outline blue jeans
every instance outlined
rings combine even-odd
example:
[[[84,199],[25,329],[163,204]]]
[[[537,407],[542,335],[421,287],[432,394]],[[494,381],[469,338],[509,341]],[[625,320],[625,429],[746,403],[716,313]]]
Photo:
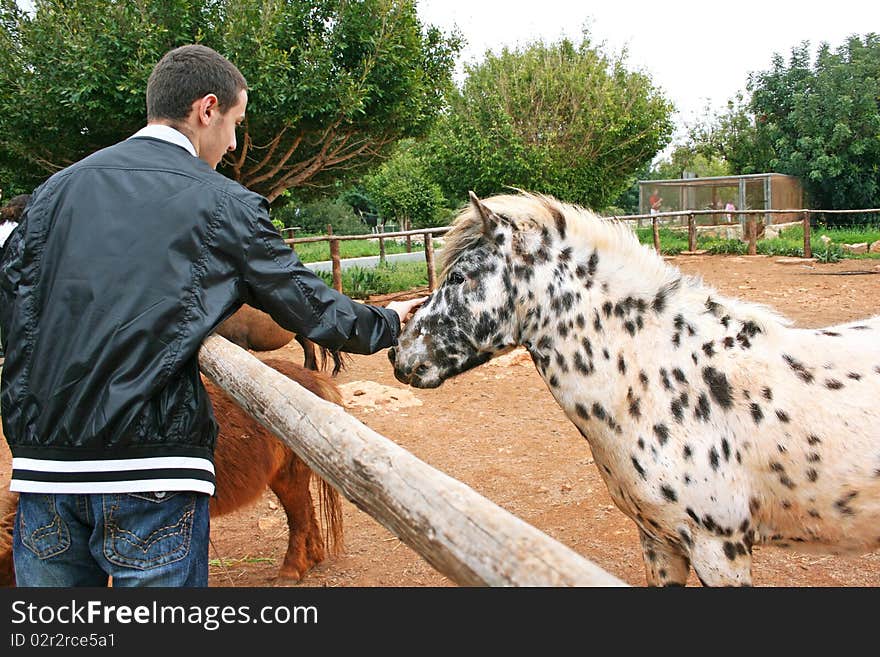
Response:
[[[13,555],[17,586],[37,587],[107,586],[110,576],[114,587],[158,586],[171,587],[205,587],[208,581],[209,497],[204,493],[184,492],[151,493],[88,494],[57,494],[21,493],[13,534]]]

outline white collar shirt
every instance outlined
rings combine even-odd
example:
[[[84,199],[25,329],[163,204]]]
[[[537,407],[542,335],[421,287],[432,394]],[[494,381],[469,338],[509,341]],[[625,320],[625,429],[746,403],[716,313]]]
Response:
[[[151,137],[172,143],[185,149],[191,153],[194,157],[198,156],[192,142],[181,132],[169,126],[161,124],[148,124],[129,138],[147,137]]]

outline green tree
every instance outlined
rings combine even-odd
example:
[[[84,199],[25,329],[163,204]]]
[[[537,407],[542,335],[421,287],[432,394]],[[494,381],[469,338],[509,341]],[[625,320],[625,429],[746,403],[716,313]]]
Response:
[[[773,151],[766,135],[759,130],[750,103],[740,92],[734,99],[729,100],[725,109],[715,114],[707,107],[702,118],[688,127],[688,136],[685,146],[692,152],[694,157],[700,155],[708,162],[724,162],[728,173],[738,175],[773,171],[772,165]]]
[[[463,200],[470,188],[482,196],[517,187],[548,194],[593,207],[603,207],[620,195],[636,172],[668,143],[672,130],[672,106],[642,73],[626,70],[625,55],[610,58],[593,46],[586,32],[579,46],[566,39],[553,44],[535,43],[523,49],[504,50],[498,55],[487,53],[483,62],[467,68],[467,77],[462,89],[451,94],[449,111],[438,122],[428,142],[432,169],[448,198]]]
[[[772,170],[798,176],[815,207],[826,209],[877,207],[880,203],[880,37],[873,33],[861,37],[853,36],[834,52],[827,44],[822,44],[812,65],[807,42],[793,49],[788,64],[777,54],[770,69],[751,76],[752,107],[758,134],[771,145],[773,154],[767,163]]]
[[[666,179],[681,178],[685,172],[693,173],[698,177],[725,176],[731,173],[728,162],[722,157],[718,155],[708,155],[696,149],[692,145],[687,144],[676,146],[668,158],[660,160],[652,169],[648,179]]]
[[[333,233],[341,235],[361,234],[369,232],[360,217],[356,215],[351,206],[337,198],[315,198],[303,203],[299,203],[293,200],[278,208],[273,207],[272,217],[274,221],[279,221],[285,227],[300,227],[301,233],[326,235],[328,225],[332,226]]]
[[[393,155],[374,172],[364,179],[363,184],[379,211],[382,225],[389,220],[397,221],[401,229],[430,227],[445,223],[442,211],[444,204],[444,197],[439,185],[434,182],[425,161],[414,152],[412,141],[406,140],[399,144]]]
[[[358,183],[347,188],[340,194],[339,199],[351,207],[354,212],[366,226],[374,227],[378,225],[378,221],[379,211],[374,202],[362,184]]]
[[[630,179],[629,184],[626,188],[610,206],[598,209],[603,216],[616,215],[639,214],[640,190],[638,181],[652,177],[650,165],[646,165],[634,172]]]
[[[245,0],[36,0],[33,14],[23,12],[13,0],[0,1],[0,170],[15,174],[15,180],[30,183],[134,132],[143,124],[145,83],[155,62],[170,48],[197,41],[214,48],[236,63],[249,81],[250,97],[247,121],[239,138],[240,148],[221,163],[222,171],[273,200],[289,188],[319,188],[360,173],[402,137],[423,134],[433,122],[450,81],[459,39],[419,23],[413,0],[267,0],[252,2]]]

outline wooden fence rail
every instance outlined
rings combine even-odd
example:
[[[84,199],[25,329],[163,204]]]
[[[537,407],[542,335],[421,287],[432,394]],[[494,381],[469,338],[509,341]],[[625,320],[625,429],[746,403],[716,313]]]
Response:
[[[460,585],[491,586],[628,586],[624,582],[447,475],[426,464],[390,440],[368,428],[336,405],[323,400],[218,335],[207,337],[198,356],[202,371],[236,400],[248,412],[294,450],[316,473],[401,539],[441,573]]]

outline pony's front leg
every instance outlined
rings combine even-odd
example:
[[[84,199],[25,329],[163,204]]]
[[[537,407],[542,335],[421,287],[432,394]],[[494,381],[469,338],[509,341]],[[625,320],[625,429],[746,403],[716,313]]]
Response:
[[[693,538],[693,544],[691,548],[691,557],[694,568],[700,580],[704,586],[751,586],[751,566],[752,560],[751,549],[746,547],[744,543],[733,538],[704,533],[696,533]]]
[[[675,548],[650,536],[640,529],[640,536],[646,572],[646,578],[649,586],[685,586],[689,573],[689,560],[687,556]]]

